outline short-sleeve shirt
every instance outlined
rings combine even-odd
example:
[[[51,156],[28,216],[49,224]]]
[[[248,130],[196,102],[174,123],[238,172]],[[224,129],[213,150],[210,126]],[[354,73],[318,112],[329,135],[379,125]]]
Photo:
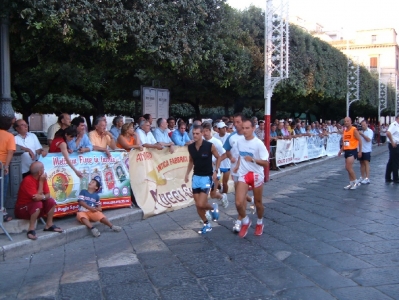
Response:
[[[365,140],[363,136],[360,136],[362,141],[362,152],[367,153],[372,152],[372,141],[374,133],[372,133],[374,132],[370,129],[368,127],[366,131],[363,131],[363,134],[371,140],[368,142]]]
[[[256,138],[252,138],[251,140],[247,140],[243,139],[246,141],[238,143],[238,149],[240,157],[240,164],[238,172],[238,176],[243,176],[250,172],[253,172],[257,174],[264,174],[264,168],[256,163],[246,161],[244,158],[245,156],[249,156],[254,159],[261,160],[269,160],[269,155],[265,145],[262,141]]]
[[[78,198],[79,208],[78,206],[78,211],[80,211],[85,212],[89,210],[80,205],[79,201],[84,201],[88,206],[93,207],[98,207],[100,203],[100,199],[98,194],[96,193],[89,193],[86,189],[82,189],[80,193]]]
[[[175,130],[172,134],[171,138],[175,145],[182,146],[183,146],[188,142],[191,140],[187,132],[184,132],[184,134],[180,134],[182,133],[178,130]]]
[[[168,143],[172,143],[172,141],[168,134],[168,132],[166,128],[163,132],[160,128],[156,128],[153,132],[153,135],[157,142]]]
[[[223,146],[220,140],[219,140],[214,137],[210,138],[212,139],[206,140],[214,145],[220,157],[222,155],[227,151],[223,148]],[[223,165],[222,166],[223,160],[219,168],[230,168],[230,164],[226,167],[227,166]],[[216,159],[213,155],[213,163],[217,162],[216,161]],[[229,161],[228,158],[227,160]]]
[[[67,142],[68,148],[69,149],[73,150],[71,151],[76,151],[81,148],[89,148],[90,152],[91,151],[93,150],[93,146],[87,134],[84,134],[82,138],[80,140],[78,146],[76,143],[77,137],[74,137],[71,141]]]
[[[140,141],[142,145],[146,144],[150,144],[152,145],[158,143],[151,132],[149,132],[146,134],[142,129],[138,128],[136,131],[137,134],[139,135]]]
[[[396,143],[399,143],[399,124],[395,121],[392,123],[391,123],[388,129],[389,132],[391,133],[393,141]],[[389,142],[390,142],[389,138],[388,141]]]
[[[226,151],[230,151],[232,157],[236,158],[237,161],[239,157],[238,147],[237,146],[239,141],[245,138],[244,137],[243,135],[239,135],[237,132],[233,132],[233,133],[229,135],[223,146]],[[236,166],[236,162],[234,163],[231,162],[231,174],[235,176],[239,175],[235,173],[232,171],[234,170]]]
[[[95,129],[94,131],[89,132],[89,138],[93,146],[101,147],[103,148],[107,148],[107,146],[111,146],[111,139],[109,135],[100,136]]]
[[[32,175],[27,175],[22,181],[19,188],[18,195],[16,203],[16,207],[22,207],[34,201],[32,198],[34,194],[37,194],[39,186],[39,180],[35,179]],[[46,194],[50,193],[47,181],[44,181],[43,186],[43,193]]]
[[[19,136],[19,134],[15,136],[15,143],[20,146],[27,148],[31,150],[32,150],[35,155],[37,150],[42,149],[42,147],[36,135],[32,133],[28,132],[27,133],[24,139],[20,134]],[[21,169],[22,173],[25,173],[29,171],[30,166],[34,161],[31,157],[29,153],[30,152],[24,152],[21,157]]]
[[[0,130],[0,161],[4,164],[6,163],[6,159],[7,157],[8,151],[14,151],[16,150],[16,146],[14,136],[10,133],[4,130]]]

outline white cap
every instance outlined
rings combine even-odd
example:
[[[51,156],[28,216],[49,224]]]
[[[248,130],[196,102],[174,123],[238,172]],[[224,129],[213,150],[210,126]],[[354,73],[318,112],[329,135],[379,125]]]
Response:
[[[217,128],[223,128],[228,126],[222,121],[217,124]]]

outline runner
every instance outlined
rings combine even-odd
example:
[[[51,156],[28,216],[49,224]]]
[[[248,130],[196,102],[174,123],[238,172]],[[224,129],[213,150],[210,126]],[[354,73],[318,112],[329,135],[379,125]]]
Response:
[[[219,156],[221,156],[226,152],[222,145],[221,141],[212,136],[212,125],[209,123],[205,122],[202,126],[203,126],[203,136],[205,140],[213,144],[218,152]],[[222,194],[218,191],[220,176],[221,178],[220,169],[216,169],[220,171],[217,171],[217,176],[216,181],[213,182],[210,193],[210,197],[214,199],[217,199],[221,201],[224,208],[227,208],[229,203],[227,198],[227,194],[225,193]],[[212,160],[215,164],[216,159],[214,156]],[[214,171],[216,166],[213,163]]]
[[[343,188],[347,190],[349,189],[353,190],[356,189],[357,185],[356,175],[354,169],[353,171],[353,166],[354,160],[362,157],[362,142],[359,133],[356,128],[352,126],[352,122],[350,117],[346,117],[344,120],[345,129],[343,133],[343,144],[338,154],[339,157],[345,151],[345,166],[349,176],[350,184]]]
[[[231,175],[234,182],[235,190],[237,184],[238,178],[238,174],[234,172],[237,161],[239,157],[238,146],[238,142],[243,136],[243,129],[242,125],[243,121],[243,115],[240,113],[236,113],[234,116],[234,124],[236,131],[230,134],[225,142],[223,146],[227,153],[222,156],[222,161],[226,157],[230,158],[231,164]],[[241,219],[240,214],[235,222],[233,228],[233,232],[240,232],[241,228]],[[253,204],[254,202],[253,198],[247,195],[246,197],[247,201]]]
[[[222,185],[222,192],[227,194],[228,192],[228,183],[230,176],[230,158],[226,158],[222,160],[220,169],[223,174]],[[215,133],[214,137],[222,142],[223,146],[230,134],[230,133],[227,132],[227,125],[222,121],[217,124],[217,126],[219,129],[219,133]]]
[[[370,184],[369,176],[370,172],[370,164],[372,148],[372,142],[373,136],[374,134],[372,130],[368,128],[368,125],[366,119],[361,122],[362,131],[358,131],[362,141],[362,154],[360,159],[359,157],[360,165],[361,176],[358,181],[362,184]]]
[[[212,180],[216,182],[217,173],[219,169],[221,159],[215,147],[212,143],[203,140],[203,127],[200,125],[193,125],[193,131],[192,131],[194,142],[187,147],[190,155],[189,162],[185,177],[185,181],[187,184],[189,174],[194,166],[192,182],[193,197],[197,208],[197,212],[204,224],[203,228],[197,233],[204,234],[212,230],[211,224],[210,224],[205,215],[207,210],[211,210],[211,214],[214,221],[217,221],[219,217],[218,206],[216,203],[209,205],[207,197],[211,188]],[[213,171],[212,158],[212,154],[216,159],[216,169]]]
[[[268,167],[269,154],[263,142],[254,136],[253,133],[255,126],[254,122],[250,120],[244,120],[242,124],[243,128],[243,136],[238,142],[239,159],[235,167],[234,172],[238,174],[238,181],[236,187],[236,206],[238,213],[242,220],[242,225],[238,235],[242,238],[245,237],[252,222],[246,214],[246,196],[249,186],[253,186],[253,191],[257,215],[258,217],[254,235],[258,236],[262,235],[264,226],[263,223],[263,218],[264,208],[262,202],[264,175],[264,168]]]

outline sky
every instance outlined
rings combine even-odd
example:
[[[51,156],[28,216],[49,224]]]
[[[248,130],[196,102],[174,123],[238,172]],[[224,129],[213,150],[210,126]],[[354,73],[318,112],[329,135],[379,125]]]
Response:
[[[344,37],[353,38],[356,30],[390,28],[395,28],[396,32],[399,33],[399,0],[289,0],[289,15],[299,16],[309,21],[316,22],[324,26],[324,30],[342,30]],[[227,0],[227,3],[231,6],[238,9],[244,9],[252,3],[254,5],[263,9],[266,7],[266,0]],[[274,3],[281,3],[278,0]]]

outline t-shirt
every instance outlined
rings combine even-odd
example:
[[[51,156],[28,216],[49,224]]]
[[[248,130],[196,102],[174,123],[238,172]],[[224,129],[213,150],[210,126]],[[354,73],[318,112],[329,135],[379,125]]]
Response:
[[[84,189],[80,192],[78,199],[79,207],[78,206],[78,211],[80,211],[85,212],[89,210],[80,205],[79,201],[84,201],[88,206],[93,207],[98,207],[100,203],[100,199],[98,194],[96,193],[89,193],[88,190]]]
[[[238,172],[238,175],[241,176],[245,175],[249,172],[253,172],[257,174],[264,174],[264,168],[256,163],[251,162],[247,162],[244,158],[245,156],[249,156],[255,159],[267,160],[269,159],[269,155],[265,145],[262,141],[256,138],[252,138],[251,140],[247,140],[243,138],[245,140],[238,143],[238,149],[240,157],[240,164]]]
[[[111,137],[107,134],[103,136],[100,136],[95,129],[94,131],[89,132],[89,138],[93,146],[101,147],[107,149],[107,146],[111,146]]]
[[[64,138],[60,137],[57,137],[53,139],[51,145],[49,147],[49,153],[60,153],[61,151],[61,149],[59,147],[60,144],[65,143],[65,142]]]
[[[161,143],[172,143],[172,141],[168,134],[168,131],[165,129],[163,132],[159,127],[154,130],[153,135],[157,142]]]
[[[39,180],[37,180],[31,175],[27,175],[22,181],[19,188],[18,195],[16,203],[16,207],[22,207],[34,201],[32,198],[34,194],[37,194],[39,186]],[[47,181],[44,181],[43,186],[43,193],[46,194],[50,193]]]
[[[368,127],[366,131],[363,131],[363,134],[371,140],[368,143],[361,135],[362,145],[362,152],[366,153],[371,152],[372,152],[372,141],[374,133],[372,133],[374,132],[370,129]]]
[[[239,141],[244,139],[245,140],[244,136],[237,133],[237,132],[233,132],[235,133],[230,134],[223,146],[226,151],[230,151],[232,157],[236,158],[237,161],[239,157],[239,154],[237,146]],[[231,162],[231,175],[237,176],[239,174],[234,173],[233,170],[234,170],[236,166],[236,161],[235,163]]]
[[[5,130],[0,130],[0,160],[4,165],[6,162],[7,155],[10,150],[14,151],[16,150],[16,146],[14,138],[14,136],[10,133]]]
[[[20,146],[23,147],[31,149],[36,156],[36,150],[42,149],[42,147],[36,135],[32,133],[28,132],[27,133],[24,139],[20,134],[19,136],[19,134],[15,136],[15,143]],[[22,173],[25,173],[29,171],[30,166],[34,161],[31,157],[29,153],[30,152],[24,152],[21,157],[21,169]]]
[[[140,128],[136,130],[136,133],[139,135],[140,141],[142,145],[146,144],[150,144],[152,145],[158,143],[151,132],[146,133],[141,129]]]
[[[223,146],[220,140],[219,140],[214,137],[210,138],[212,139],[206,140],[207,141],[213,144],[214,144],[215,147],[217,151],[220,156],[224,154],[226,151],[223,147]],[[230,167],[230,163],[228,167],[224,166],[222,160],[220,167],[221,168],[228,168]],[[212,155],[213,164],[217,163],[216,162],[216,158],[213,156]],[[216,166],[214,164],[214,170]],[[224,159],[227,160],[229,159]]]
[[[230,135],[230,133],[226,133],[222,138],[219,134],[220,133],[216,133],[214,136],[214,137],[222,142],[222,145],[224,145],[224,144]],[[221,163],[220,168],[229,169],[231,168],[231,163],[229,158],[225,158]]]
[[[175,145],[182,146],[183,146],[188,142],[191,140],[187,132],[184,132],[182,135],[181,132],[179,130],[175,130],[172,134],[171,138]]]
[[[396,143],[399,143],[399,124],[395,121],[389,126],[388,131],[391,133],[393,141]],[[389,142],[390,142],[389,138],[388,141]]]

